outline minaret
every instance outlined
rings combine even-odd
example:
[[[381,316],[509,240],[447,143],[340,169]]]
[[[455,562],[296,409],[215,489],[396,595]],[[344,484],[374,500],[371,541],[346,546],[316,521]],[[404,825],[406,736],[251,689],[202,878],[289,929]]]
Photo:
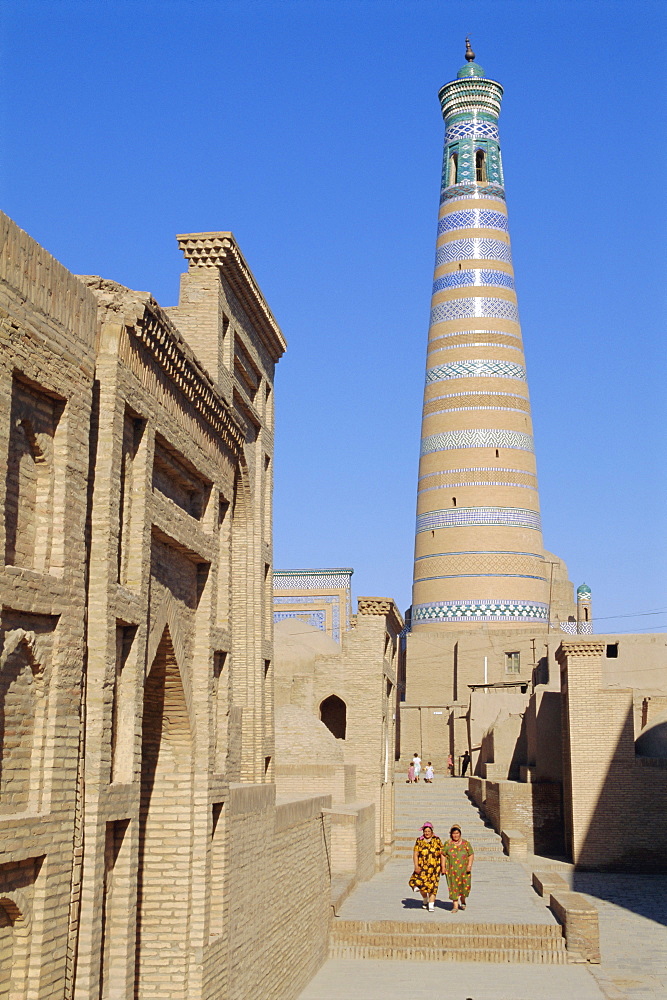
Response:
[[[446,128],[434,281],[426,369],[418,494],[412,614],[412,630],[435,629],[485,622],[506,627],[548,620],[549,583],[544,560],[527,380],[513,273],[498,126],[503,86],[485,77],[466,38],[466,65],[438,92]]]
[[[593,634],[592,611],[592,594],[591,589],[585,582],[578,587],[576,592],[577,600],[577,634]]]

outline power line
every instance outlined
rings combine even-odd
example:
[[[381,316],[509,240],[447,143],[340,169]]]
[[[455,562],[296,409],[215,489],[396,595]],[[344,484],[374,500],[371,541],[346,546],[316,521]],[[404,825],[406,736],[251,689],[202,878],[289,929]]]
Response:
[[[667,608],[609,616],[593,617],[590,621],[591,627],[599,622],[622,619],[667,614]],[[632,634],[632,632],[655,631],[660,629],[667,628],[667,624],[635,629],[628,632],[618,632],[614,634]],[[545,626],[556,629],[562,624],[560,619],[534,623],[536,627]],[[448,626],[452,625],[456,622],[467,623],[475,622],[475,618],[462,618],[460,619],[449,619],[441,624]],[[289,636],[311,635],[316,634],[311,631],[290,632]],[[509,620],[506,624],[502,623],[504,627],[511,628],[515,621],[519,624],[520,620]],[[435,640],[425,634],[420,633],[420,638],[440,643],[439,640]],[[317,630],[332,639],[328,631],[320,629],[316,626],[309,627]],[[571,633],[561,630],[561,635],[583,634],[581,633]],[[576,624],[576,622],[571,622],[568,624]],[[479,647],[480,650],[487,647]]]

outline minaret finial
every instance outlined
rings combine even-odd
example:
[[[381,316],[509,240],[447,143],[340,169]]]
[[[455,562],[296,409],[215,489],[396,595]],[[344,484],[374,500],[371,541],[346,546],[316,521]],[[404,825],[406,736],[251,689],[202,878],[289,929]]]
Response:
[[[471,48],[470,41],[467,36],[465,40],[466,44],[466,48],[465,57],[466,61],[471,62],[475,60],[475,54]]]

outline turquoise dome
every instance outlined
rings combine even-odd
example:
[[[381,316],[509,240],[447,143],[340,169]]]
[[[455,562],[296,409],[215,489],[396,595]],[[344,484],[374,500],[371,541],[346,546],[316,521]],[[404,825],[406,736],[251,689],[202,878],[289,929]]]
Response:
[[[482,67],[478,64],[474,62],[468,62],[458,71],[457,76],[458,79],[469,77],[478,77],[485,78],[485,73]]]
[[[587,584],[583,583],[577,589],[577,593],[578,597],[586,597],[591,595],[591,588]]]

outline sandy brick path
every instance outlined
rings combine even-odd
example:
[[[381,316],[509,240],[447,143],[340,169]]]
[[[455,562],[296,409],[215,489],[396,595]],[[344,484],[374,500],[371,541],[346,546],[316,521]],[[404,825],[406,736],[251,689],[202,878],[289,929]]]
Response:
[[[524,869],[515,862],[498,857],[496,834],[489,830],[465,795],[466,781],[442,778],[431,785],[408,786],[401,782],[396,787],[396,835],[408,844],[426,818],[435,824],[436,833],[446,836],[451,822],[459,822],[478,854],[475,862],[472,893],[466,911],[452,915],[443,882],[434,914],[425,912],[406,884],[412,866],[409,857],[395,858],[375,877],[359,886],[340,909],[340,919],[414,921],[417,938],[421,922],[490,922],[551,924],[556,922],[541,898],[534,893]],[[423,962],[341,958],[328,961],[298,1000],[470,1000],[561,1000],[564,996],[579,1000],[604,1000],[604,993],[583,965],[504,964],[477,962]]]

